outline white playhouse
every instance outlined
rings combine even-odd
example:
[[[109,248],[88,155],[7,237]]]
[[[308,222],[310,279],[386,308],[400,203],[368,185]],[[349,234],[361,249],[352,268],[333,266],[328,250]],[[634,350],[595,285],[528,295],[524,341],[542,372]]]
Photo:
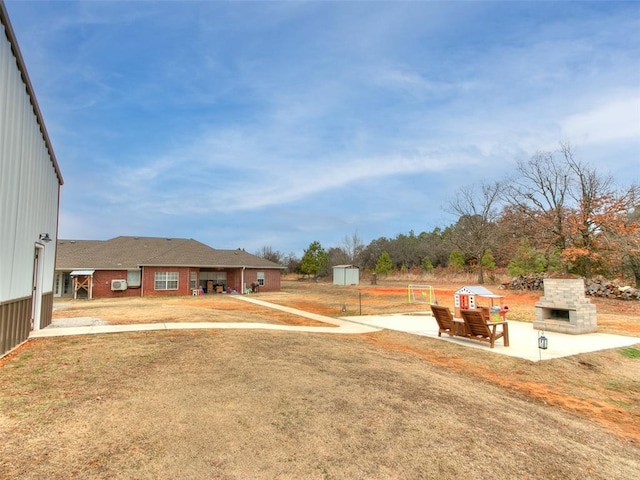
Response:
[[[500,306],[503,296],[495,294],[483,286],[464,286],[455,292],[454,297],[455,316],[460,318],[461,316],[460,310],[472,309],[476,309],[480,307],[489,307]]]

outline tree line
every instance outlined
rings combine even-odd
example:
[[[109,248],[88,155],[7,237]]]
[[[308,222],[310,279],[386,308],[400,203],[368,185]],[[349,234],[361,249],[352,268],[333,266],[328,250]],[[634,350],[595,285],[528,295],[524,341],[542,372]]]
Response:
[[[331,275],[332,266],[348,264],[379,274],[387,274],[393,271],[429,271],[440,268],[477,272],[478,283],[484,283],[486,271],[499,267],[504,268],[513,276],[535,273],[554,273],[578,275],[588,279],[597,276],[630,280],[640,289],[640,186],[636,183],[621,188],[615,185],[613,178],[578,160],[571,145],[563,143],[556,152],[539,152],[526,161],[518,161],[513,177],[491,183],[482,183],[463,187],[447,199],[446,210],[458,218],[455,223],[444,228],[437,227],[431,231],[400,233],[393,238],[380,237],[365,245],[357,232],[345,237],[341,245],[326,249],[317,241],[312,241],[300,259],[293,254],[285,255],[270,247],[263,247],[257,255],[285,266],[289,272],[317,276]]]

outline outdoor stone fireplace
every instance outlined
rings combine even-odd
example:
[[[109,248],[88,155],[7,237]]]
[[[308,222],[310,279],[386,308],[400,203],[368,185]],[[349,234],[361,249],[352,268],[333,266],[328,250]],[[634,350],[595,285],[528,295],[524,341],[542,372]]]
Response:
[[[536,311],[536,317],[533,325],[534,329],[571,334],[579,334],[597,332],[596,306],[592,304],[590,300],[585,297],[583,279],[562,279],[544,278],[544,294],[535,305]]]

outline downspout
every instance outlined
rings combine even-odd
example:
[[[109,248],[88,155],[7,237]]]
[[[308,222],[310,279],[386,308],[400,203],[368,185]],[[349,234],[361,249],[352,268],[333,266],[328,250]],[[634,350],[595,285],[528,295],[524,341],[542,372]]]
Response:
[[[143,297],[144,297],[144,266],[142,266],[141,269],[141,292],[140,296]]]
[[[243,265],[241,272],[241,286],[240,284],[241,290],[241,294],[243,294],[245,293],[244,282],[244,272],[246,267],[244,266]]]

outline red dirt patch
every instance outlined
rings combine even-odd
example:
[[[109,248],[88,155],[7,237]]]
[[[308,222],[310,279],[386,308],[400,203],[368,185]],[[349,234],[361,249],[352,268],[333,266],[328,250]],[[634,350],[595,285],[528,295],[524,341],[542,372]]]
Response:
[[[481,378],[493,384],[499,385],[509,390],[518,392],[537,401],[573,412],[602,424],[608,431],[626,438],[634,443],[640,444],[640,425],[636,418],[631,417],[621,408],[587,399],[581,399],[562,392],[563,386],[561,381],[554,387],[544,383],[518,380],[518,376],[506,375],[502,372],[498,373],[484,366],[469,360],[457,356],[439,352],[390,340],[376,335],[368,335],[367,340],[378,347],[392,351],[397,351],[418,356],[432,364],[436,364],[450,370],[477,378]],[[619,395],[616,399],[621,402],[632,402],[627,396]]]

